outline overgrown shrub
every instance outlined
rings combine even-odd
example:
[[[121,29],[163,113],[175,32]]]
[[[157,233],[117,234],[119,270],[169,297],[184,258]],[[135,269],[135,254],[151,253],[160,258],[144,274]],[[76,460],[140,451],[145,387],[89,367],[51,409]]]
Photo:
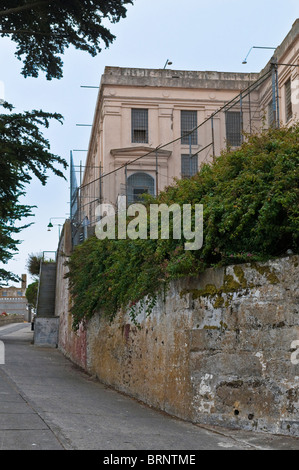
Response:
[[[43,257],[42,253],[30,253],[28,257],[27,263],[27,267],[28,271],[31,275],[35,277],[39,277],[40,271],[40,265],[43,258]]]
[[[196,177],[179,180],[162,192],[157,199],[148,199],[147,203],[184,204],[203,204],[204,214],[204,240],[202,248],[196,251],[184,251],[184,237],[179,240],[101,240],[92,237],[74,250],[69,263],[69,275],[71,292],[73,300],[72,312],[76,329],[82,320],[90,318],[95,312],[100,310],[113,319],[118,309],[131,307],[132,319],[136,313],[134,309],[135,303],[146,296],[150,308],[154,302],[157,290],[171,279],[180,277],[197,275],[208,267],[253,260],[264,260],[282,255],[288,250],[298,254],[299,247],[299,124],[291,128],[272,129],[249,137],[239,150],[223,152],[212,165],[203,165]]]
[[[27,299],[29,304],[30,304],[34,307],[36,307],[37,301],[38,287],[39,281],[34,281],[33,283],[29,284],[26,290],[25,295]]]

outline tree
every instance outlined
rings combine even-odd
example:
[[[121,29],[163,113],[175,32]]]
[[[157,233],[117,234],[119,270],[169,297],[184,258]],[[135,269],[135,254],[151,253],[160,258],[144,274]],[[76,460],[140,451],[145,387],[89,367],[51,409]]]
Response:
[[[71,45],[80,50],[87,51],[93,56],[101,51],[103,42],[107,48],[116,38],[103,23],[116,23],[126,16],[126,5],[133,4],[133,0],[0,0],[0,37],[9,36],[17,45],[16,57],[25,63],[21,73],[25,76],[37,77],[40,71],[45,72],[48,80],[62,77],[63,63],[60,56]],[[63,176],[62,172],[56,168],[57,162],[65,168],[67,164],[63,159],[51,153],[49,144],[40,131],[41,126],[48,127],[51,118],[62,122],[62,116],[57,113],[48,113],[36,110],[17,114],[12,112],[13,107],[7,103],[3,104],[7,112],[0,115],[0,262],[7,263],[13,256],[20,241],[13,239],[15,235],[29,225],[17,226],[16,223],[31,215],[32,206],[19,204],[20,197],[25,195],[25,187],[35,175],[44,186],[47,180],[47,171],[51,169],[57,176]],[[18,277],[0,267],[0,282],[9,280],[18,281]]]
[[[39,284],[38,280],[37,280],[30,284],[29,284],[26,290],[25,295],[27,299],[29,304],[35,308],[37,303],[38,285]]]
[[[20,204],[20,197],[25,195],[25,186],[31,182],[34,175],[44,186],[48,178],[47,172],[51,170],[55,175],[65,178],[63,172],[56,168],[57,163],[65,169],[67,165],[66,161],[60,157],[50,152],[50,144],[40,131],[41,126],[48,128],[51,119],[62,122],[62,116],[56,113],[50,113],[34,110],[30,112],[18,113],[12,113],[13,107],[6,102],[3,107],[8,111],[0,116],[0,262],[6,264],[13,256],[20,241],[14,239],[13,236],[29,225],[16,225],[22,219],[32,215],[32,206]],[[0,281],[19,280],[16,275],[0,268]]]
[[[77,49],[89,52],[93,57],[102,50],[102,42],[107,48],[112,43],[115,37],[103,23],[108,20],[112,23],[116,23],[122,18],[126,17],[126,4],[132,4],[134,0],[0,0],[0,33],[2,37],[9,36],[18,45],[16,55],[18,59],[25,55],[22,73],[25,77],[30,76],[37,78],[39,71],[44,71],[48,80],[62,77],[63,63],[60,56],[69,45],[73,45]]]

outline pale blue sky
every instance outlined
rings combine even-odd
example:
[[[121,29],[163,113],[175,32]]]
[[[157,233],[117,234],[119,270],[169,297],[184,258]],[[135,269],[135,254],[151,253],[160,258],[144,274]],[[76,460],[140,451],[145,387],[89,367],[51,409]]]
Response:
[[[240,72],[259,72],[271,57],[272,50],[251,50],[247,65],[243,65],[242,61],[252,46],[277,47],[288,33],[299,14],[299,0],[214,0],[210,1],[194,0],[136,0],[134,6],[129,6],[127,18],[115,25],[111,25],[111,30],[116,36],[114,43],[95,58],[69,47],[64,56],[64,77],[60,80],[47,81],[42,73],[39,78],[24,78],[21,74],[22,63],[14,57],[15,45],[8,39],[0,38],[0,80],[4,82],[6,100],[13,104],[17,111],[40,109],[50,112],[60,112],[64,117],[64,125],[53,123],[45,134],[51,142],[51,151],[69,160],[70,149],[88,149],[90,127],[79,127],[75,124],[92,124],[97,93],[96,89],[81,88],[81,86],[98,86],[105,66],[163,68],[167,58],[173,62],[172,69],[183,70],[210,70]],[[49,219],[55,217],[67,217],[69,210],[69,183],[51,175],[48,183],[44,188],[36,179],[29,185],[25,202],[38,207],[34,209],[33,226],[23,231],[20,236],[23,241],[13,260],[3,267],[20,275],[26,272],[26,262],[29,253],[57,250],[58,227],[54,226],[51,232],[46,231]],[[76,163],[84,162],[86,153],[74,152]],[[62,223],[59,218],[52,223]]]

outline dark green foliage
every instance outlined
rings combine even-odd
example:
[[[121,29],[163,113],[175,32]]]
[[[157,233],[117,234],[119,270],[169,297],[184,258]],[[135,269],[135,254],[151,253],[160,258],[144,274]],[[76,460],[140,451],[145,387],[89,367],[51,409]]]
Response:
[[[61,78],[63,63],[60,56],[64,53],[64,49],[72,45],[76,48],[89,53],[94,56],[101,51],[103,43],[107,48],[112,43],[115,37],[104,24],[108,22],[115,23],[126,16],[126,5],[133,4],[132,0],[0,0],[0,34],[10,37],[17,45],[16,56],[20,59],[24,56],[24,65],[22,73],[25,77],[29,76],[37,77],[40,70],[46,72],[47,79]]]
[[[89,318],[100,309],[112,319],[119,308],[131,307],[133,318],[137,314],[132,305],[147,295],[150,302],[154,302],[157,291],[170,280],[185,276],[197,275],[208,267],[223,266],[231,263],[264,260],[283,255],[290,249],[294,253],[299,253],[299,124],[289,129],[271,129],[260,134],[249,137],[239,150],[232,152],[224,152],[213,165],[204,165],[194,178],[180,180],[161,193],[157,199],[148,202],[171,204],[203,204],[204,214],[204,236],[203,247],[196,251],[184,251],[184,237],[180,240],[127,240],[103,241],[93,238],[76,248],[70,260],[70,271],[69,275],[73,304],[72,310],[75,328],[83,320]]]
[[[35,309],[37,301],[38,285],[38,281],[34,281],[34,282],[28,285],[25,295],[27,299],[29,304],[31,304]]]
[[[23,219],[31,215],[32,206],[22,205],[19,201],[21,196],[25,195],[25,188],[32,180],[33,176],[37,177],[44,186],[48,177],[48,171],[51,170],[57,176],[64,177],[63,172],[55,167],[60,164],[65,169],[67,165],[65,160],[51,153],[49,142],[45,139],[40,130],[41,126],[47,128],[51,119],[62,121],[61,115],[46,113],[42,111],[36,111],[20,113],[12,113],[13,107],[5,102],[4,107],[8,112],[0,114],[0,263],[7,263],[13,256],[20,242],[13,237],[28,225],[16,225]],[[0,274],[0,280],[18,280],[13,274],[1,269]]]
[[[161,266],[155,262],[155,251],[156,243],[151,241],[146,242],[139,240],[105,240],[101,241],[94,237],[77,247],[69,263],[70,271],[70,286],[75,301],[72,310],[75,328],[77,328],[81,320],[90,318],[94,312],[103,309],[108,317],[112,320],[118,309],[130,306],[132,310],[132,315],[135,303],[146,294],[154,291],[160,286],[162,273]]]

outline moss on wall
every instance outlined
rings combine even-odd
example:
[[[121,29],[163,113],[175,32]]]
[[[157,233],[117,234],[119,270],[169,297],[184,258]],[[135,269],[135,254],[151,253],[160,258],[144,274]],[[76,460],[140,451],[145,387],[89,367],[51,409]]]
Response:
[[[261,265],[255,262],[248,265],[237,265],[233,266],[233,274],[228,274],[226,269],[224,275],[222,286],[217,288],[215,284],[207,283],[203,289],[183,289],[180,294],[181,297],[187,294],[191,294],[194,301],[203,298],[207,298],[211,301],[213,306],[215,309],[225,307],[225,308],[229,307],[232,296],[235,293],[247,289],[252,289],[256,287],[255,283],[251,282],[248,282],[245,275],[244,268],[246,266],[256,270],[260,275],[265,277],[270,284],[276,284],[280,282],[275,272],[267,265]]]
[[[266,277],[270,284],[275,284],[279,283],[279,280],[277,276],[274,271],[271,271],[270,267],[267,265],[260,265],[257,263],[251,263],[251,265],[250,266],[257,271],[261,275]]]

